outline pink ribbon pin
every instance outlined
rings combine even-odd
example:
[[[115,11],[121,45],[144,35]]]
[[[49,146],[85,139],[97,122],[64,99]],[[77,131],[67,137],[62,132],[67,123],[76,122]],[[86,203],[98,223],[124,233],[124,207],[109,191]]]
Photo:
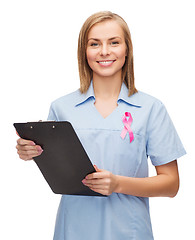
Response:
[[[130,142],[131,143],[133,141],[134,137],[133,133],[130,126],[133,120],[131,114],[129,112],[125,112],[125,113],[122,118],[122,120],[124,124],[124,128],[121,133],[121,135],[120,135],[122,139],[124,139],[127,133],[128,132],[129,132]],[[129,117],[128,121],[127,119],[126,116],[127,117]]]

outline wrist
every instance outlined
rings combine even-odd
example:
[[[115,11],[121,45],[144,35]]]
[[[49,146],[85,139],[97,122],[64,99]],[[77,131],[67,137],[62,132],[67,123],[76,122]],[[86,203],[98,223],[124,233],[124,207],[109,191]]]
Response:
[[[114,191],[116,193],[121,193],[121,189],[120,178],[122,176],[116,175],[115,174],[115,179],[116,183]]]

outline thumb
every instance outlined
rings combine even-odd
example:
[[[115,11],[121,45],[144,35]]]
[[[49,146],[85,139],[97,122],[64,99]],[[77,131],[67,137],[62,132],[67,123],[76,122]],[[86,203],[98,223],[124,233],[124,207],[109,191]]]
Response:
[[[101,171],[95,164],[94,167],[96,171],[96,172],[100,172]]]

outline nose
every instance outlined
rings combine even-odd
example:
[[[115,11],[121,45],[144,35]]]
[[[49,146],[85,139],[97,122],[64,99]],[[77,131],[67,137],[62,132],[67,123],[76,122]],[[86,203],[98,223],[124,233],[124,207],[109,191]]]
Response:
[[[106,56],[110,54],[110,49],[108,45],[106,44],[102,44],[100,52],[101,57],[102,56]]]

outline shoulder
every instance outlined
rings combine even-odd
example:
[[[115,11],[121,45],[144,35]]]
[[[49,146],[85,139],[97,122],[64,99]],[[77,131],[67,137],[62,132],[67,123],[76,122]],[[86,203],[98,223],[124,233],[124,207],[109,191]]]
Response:
[[[60,97],[53,101],[51,104],[52,107],[54,108],[58,107],[56,108],[67,105],[71,107],[76,105],[78,99],[81,94],[79,89],[78,89],[75,91]]]
[[[151,125],[155,122],[168,116],[168,113],[166,108],[162,101],[155,97],[141,91],[137,91],[139,92],[134,95],[136,96],[132,96],[133,98],[134,99],[130,102],[135,102],[136,104],[140,106],[138,111],[136,111],[138,115],[141,119],[145,119],[147,125]]]
[[[131,102],[134,102],[138,104],[143,108],[150,108],[150,109],[154,108],[163,107],[164,105],[160,99],[159,101],[159,99],[144,92],[140,91],[138,91],[138,92],[131,96],[130,99],[131,97]]]

